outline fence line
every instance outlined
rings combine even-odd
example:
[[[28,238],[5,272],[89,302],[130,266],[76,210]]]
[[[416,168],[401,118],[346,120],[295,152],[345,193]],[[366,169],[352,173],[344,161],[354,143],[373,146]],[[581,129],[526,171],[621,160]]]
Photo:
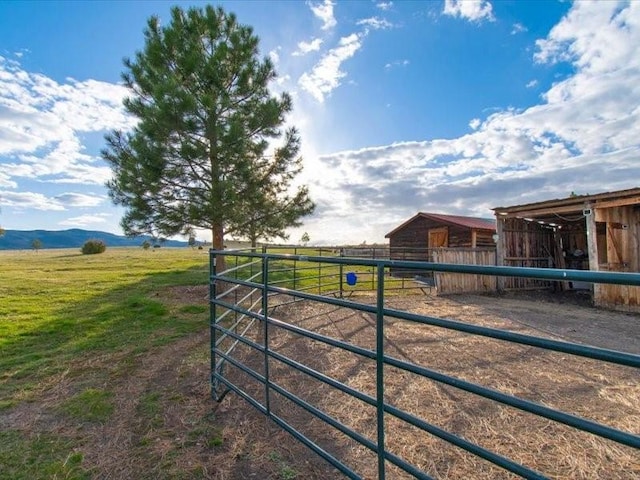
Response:
[[[314,451],[349,478],[361,478],[356,471],[271,410],[271,392],[281,395],[376,454],[378,479],[385,480],[388,462],[420,480],[432,478],[426,473],[385,448],[386,413],[523,478],[538,479],[547,478],[544,474],[458,436],[385,401],[385,366],[394,367],[470,393],[598,436],[640,451],[640,436],[452,376],[385,354],[385,321],[392,318],[439,327],[507,342],[530,346],[629,367],[640,370],[640,355],[555,340],[392,309],[385,306],[385,295],[395,287],[388,269],[396,268],[420,272],[431,271],[471,277],[469,284],[477,284],[477,277],[488,278],[495,282],[495,276],[557,281],[581,281],[623,285],[640,285],[640,274],[494,266],[376,259],[221,251],[211,251],[210,274],[211,323],[211,382],[213,399],[220,400],[230,391],[236,393]],[[273,326],[375,362],[375,395],[366,394],[272,349],[270,336]],[[294,301],[307,300],[368,313],[375,317],[376,332],[374,349],[368,349],[280,320],[274,316],[273,310],[284,303],[269,300],[276,297],[290,297]],[[274,360],[357,399],[376,410],[376,440],[369,439],[288,390],[270,378],[270,363]],[[234,366],[262,385],[262,400],[225,376],[225,363]],[[243,345],[262,356],[262,374],[233,356],[237,345]],[[357,288],[374,290],[375,304],[358,303],[344,294]],[[343,286],[344,267],[369,274],[362,285]],[[224,272],[215,273],[217,256],[235,256],[234,267]],[[246,334],[259,327],[261,333],[252,339]],[[298,274],[302,272],[317,272],[317,279]],[[240,291],[232,301],[228,300],[229,293]],[[224,341],[231,341],[231,347],[223,348]],[[331,290],[339,284],[339,291]],[[259,263],[260,272],[254,271]]]

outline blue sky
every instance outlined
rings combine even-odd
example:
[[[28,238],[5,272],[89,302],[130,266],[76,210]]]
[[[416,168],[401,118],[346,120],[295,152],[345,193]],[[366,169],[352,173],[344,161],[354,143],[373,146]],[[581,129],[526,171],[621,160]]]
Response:
[[[301,2],[219,2],[259,35],[261,52],[274,60],[279,76],[272,86],[274,94],[284,89],[292,94],[295,108],[288,121],[301,131],[305,168],[300,180],[309,185],[318,211],[290,234],[293,242],[306,230],[315,244],[382,242],[386,233],[419,211],[491,217],[493,208],[568,196],[571,192],[594,193],[640,186],[640,2],[468,1],[319,1]],[[104,185],[111,173],[100,157],[104,134],[109,130],[130,128],[133,123],[120,105],[127,92],[120,84],[123,58],[142,48],[145,22],[152,14],[166,20],[173,2],[144,1],[38,2],[0,2],[0,226],[9,229],[62,229],[74,227],[120,232],[121,210],[111,204]],[[184,8],[205,3],[177,2]]]

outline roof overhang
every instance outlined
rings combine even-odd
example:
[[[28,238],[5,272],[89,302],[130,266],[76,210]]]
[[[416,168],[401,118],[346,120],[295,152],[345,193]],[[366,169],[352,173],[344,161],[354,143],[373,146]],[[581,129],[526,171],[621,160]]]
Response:
[[[493,209],[497,218],[514,218],[533,219],[551,221],[555,218],[561,220],[562,216],[576,214],[583,214],[585,209],[602,208],[612,208],[631,205],[640,205],[640,188],[590,195],[582,195],[565,198],[508,207],[498,207]]]

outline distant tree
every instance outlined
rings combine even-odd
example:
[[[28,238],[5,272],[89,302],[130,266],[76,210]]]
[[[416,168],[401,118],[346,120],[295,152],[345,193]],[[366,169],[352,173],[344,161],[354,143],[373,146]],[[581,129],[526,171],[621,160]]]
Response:
[[[0,227],[0,237],[4,236],[5,234],[6,233],[4,228]]]
[[[310,241],[310,237],[308,233],[306,232],[304,232],[300,239],[300,241],[303,245],[307,246],[305,245]]]
[[[151,246],[151,242],[150,242],[147,240],[145,240],[141,245],[144,250],[148,250]]]
[[[251,224],[255,235],[268,236],[296,223],[299,217],[312,210],[306,187],[300,187],[296,193],[290,193],[291,179],[300,171],[299,138],[295,129],[282,130],[285,118],[292,109],[291,97],[285,93],[277,97],[271,95],[268,86],[277,76],[269,58],[259,59],[258,40],[250,27],[237,23],[236,18],[219,7],[208,6],[185,11],[178,7],[172,8],[170,21],[162,28],[158,17],[151,17],[146,28],[144,48],[131,59],[126,59],[123,80],[131,95],[124,103],[125,109],[139,121],[131,132],[114,131],[106,137],[107,145],[102,154],[113,170],[113,179],[107,184],[112,200],[127,209],[121,223],[127,235],[149,233],[169,236],[186,233],[195,227],[211,230],[215,249],[224,249],[224,236],[238,232],[248,234]],[[281,137],[285,143],[273,155],[266,154]],[[222,257],[217,263],[218,271],[225,269]]]
[[[31,246],[33,250],[37,251],[42,248],[43,245],[41,240],[40,240],[36,238],[31,242]]]
[[[252,247],[256,247],[258,239],[269,241],[275,238],[288,239],[287,228],[302,226],[301,218],[312,213],[316,207],[309,197],[307,186],[301,186],[294,195],[287,192],[291,182],[302,170],[302,159],[298,156],[300,148],[300,140],[295,132],[288,132],[285,146],[275,152],[276,164],[280,166],[278,170],[269,165],[270,159],[261,159],[257,161],[251,188],[256,193],[251,197],[246,198],[241,206],[244,210],[241,222],[235,225],[236,234],[249,240]]]
[[[191,235],[188,239],[188,244],[192,249],[195,248],[196,244],[196,240],[195,236]]]
[[[97,239],[90,239],[85,242],[81,248],[81,252],[86,255],[91,254],[98,254],[103,253],[106,249],[106,245],[103,240]]]

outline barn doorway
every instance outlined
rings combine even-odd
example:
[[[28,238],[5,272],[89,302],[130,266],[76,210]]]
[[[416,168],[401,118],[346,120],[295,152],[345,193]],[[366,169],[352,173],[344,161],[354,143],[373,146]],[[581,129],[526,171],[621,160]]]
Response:
[[[448,227],[441,227],[429,229],[428,234],[428,248],[435,248],[448,247]]]

